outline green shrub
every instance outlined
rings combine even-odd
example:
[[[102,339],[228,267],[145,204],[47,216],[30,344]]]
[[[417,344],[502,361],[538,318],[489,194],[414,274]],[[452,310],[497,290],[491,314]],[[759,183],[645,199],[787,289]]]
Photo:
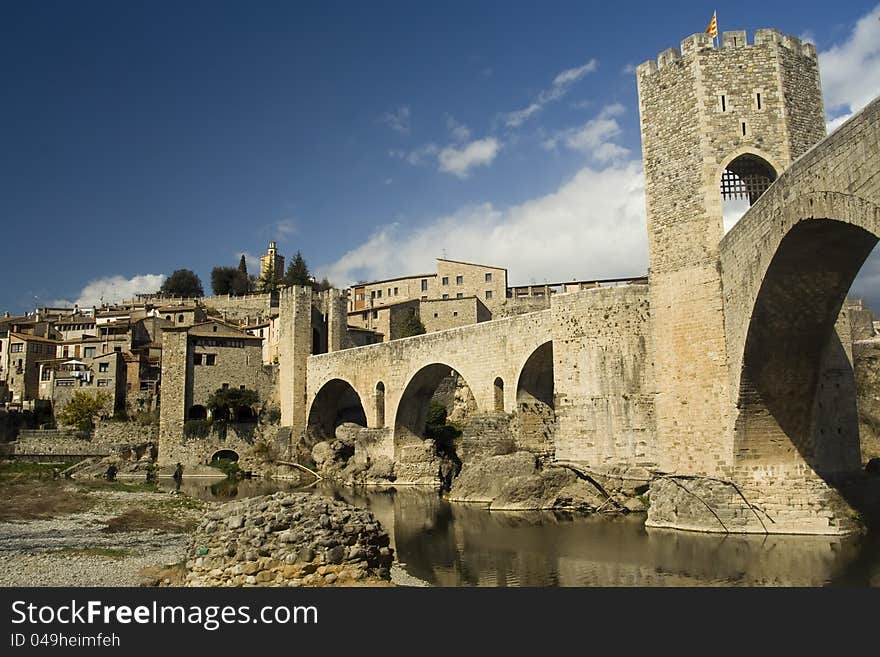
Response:
[[[184,435],[188,438],[205,438],[211,433],[211,425],[208,420],[200,419],[193,419],[185,422],[184,427]]]

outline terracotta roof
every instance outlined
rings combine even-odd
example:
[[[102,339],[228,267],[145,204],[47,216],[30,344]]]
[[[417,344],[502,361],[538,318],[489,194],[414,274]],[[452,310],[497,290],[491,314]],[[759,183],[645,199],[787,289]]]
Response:
[[[375,285],[396,281],[412,279],[419,279],[437,277],[437,273],[431,273],[429,274],[421,274],[391,278],[368,282],[361,284],[350,285],[350,289]]]
[[[15,333],[10,333],[10,337],[13,337],[27,341],[32,341],[48,343],[55,344],[55,345],[59,344],[59,340],[50,339],[31,335],[27,334]]]

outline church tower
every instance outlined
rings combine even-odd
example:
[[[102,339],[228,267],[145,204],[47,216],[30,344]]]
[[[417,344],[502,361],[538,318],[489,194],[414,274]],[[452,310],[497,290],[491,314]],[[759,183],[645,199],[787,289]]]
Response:
[[[736,391],[729,389],[722,287],[718,252],[723,233],[722,200],[741,199],[753,203],[791,163],[826,135],[816,47],[771,29],[757,30],[753,43],[748,43],[745,31],[724,32],[718,48],[709,34],[696,34],[639,67],[637,73],[647,213],[651,309],[655,340],[654,368],[656,375],[655,408],[660,467],[667,471],[710,475],[722,473],[732,464],[733,419],[724,410],[735,405]]]

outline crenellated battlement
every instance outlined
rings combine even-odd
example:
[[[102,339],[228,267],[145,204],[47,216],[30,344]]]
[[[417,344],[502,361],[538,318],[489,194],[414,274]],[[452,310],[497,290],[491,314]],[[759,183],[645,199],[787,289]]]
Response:
[[[788,49],[800,56],[814,60],[819,59],[814,44],[802,42],[799,38],[789,35],[785,35],[777,29],[760,29],[755,32],[753,42],[749,45],[746,30],[725,31],[721,35],[720,46],[716,49],[712,36],[706,33],[699,33],[693,34],[682,40],[678,48],[673,47],[663,51],[659,54],[656,60],[648,60],[637,67],[637,76],[649,75],[667,67],[679,60],[701,51],[711,49],[720,50],[732,48],[744,48],[771,45],[775,44]]]

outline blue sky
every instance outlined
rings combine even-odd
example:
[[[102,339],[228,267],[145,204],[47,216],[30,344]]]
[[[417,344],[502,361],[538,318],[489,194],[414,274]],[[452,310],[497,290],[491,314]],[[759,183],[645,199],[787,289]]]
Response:
[[[0,219],[4,230],[0,308],[16,312],[63,300],[86,303],[149,291],[175,268],[193,268],[208,289],[213,265],[235,265],[241,252],[256,257],[273,238],[286,256],[300,249],[315,272],[339,283],[430,270],[437,255],[507,266],[512,284],[645,273],[647,263],[636,90],[632,67],[704,28],[716,8],[720,30],[773,27],[812,40],[819,49],[829,122],[859,108],[880,89],[880,7],[873,2],[590,3],[586,2],[304,3],[78,2],[5,3],[0,38],[0,145]],[[874,282],[880,287],[880,264],[872,257],[855,291],[874,298]]]

